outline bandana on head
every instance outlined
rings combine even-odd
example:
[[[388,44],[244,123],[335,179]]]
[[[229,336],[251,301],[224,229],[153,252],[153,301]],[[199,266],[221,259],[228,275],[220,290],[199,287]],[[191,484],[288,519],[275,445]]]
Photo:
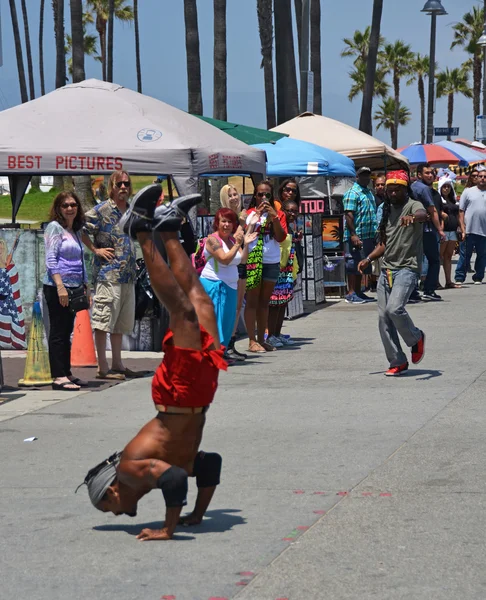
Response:
[[[100,463],[89,471],[84,481],[76,490],[76,492],[83,485],[87,485],[89,497],[94,507],[96,507],[102,499],[107,490],[117,477],[117,469],[121,456],[121,452],[116,452],[107,459]]]
[[[403,170],[388,172],[386,180],[386,185],[392,185],[394,184],[408,186],[409,178],[407,172]]]

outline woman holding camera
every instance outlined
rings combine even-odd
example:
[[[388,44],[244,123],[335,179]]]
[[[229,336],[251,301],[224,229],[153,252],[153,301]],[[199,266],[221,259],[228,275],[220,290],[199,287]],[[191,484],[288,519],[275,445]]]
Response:
[[[84,213],[79,199],[74,192],[61,192],[55,197],[50,213],[50,222],[46,229],[44,237],[46,253],[46,272],[43,282],[43,290],[49,313],[50,328],[48,344],[49,348],[49,358],[54,390],[76,391],[89,384],[72,375],[70,362],[71,344],[70,339],[73,331],[75,315],[69,308],[70,291],[84,285],[88,296],[89,292],[81,242],[81,230],[84,223]]]
[[[249,341],[249,352],[256,353],[263,353],[277,349],[265,340],[265,332],[268,321],[269,302],[280,273],[280,245],[286,238],[288,232],[287,228],[286,215],[275,207],[273,187],[269,181],[263,181],[256,186],[248,211],[247,223],[251,222],[256,214],[257,218],[255,228],[258,238],[249,245],[249,254],[247,262],[247,288],[245,315],[245,320]]]

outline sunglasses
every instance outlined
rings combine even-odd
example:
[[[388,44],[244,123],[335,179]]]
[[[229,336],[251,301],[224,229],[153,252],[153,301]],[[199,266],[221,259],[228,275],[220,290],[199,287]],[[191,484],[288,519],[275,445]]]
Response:
[[[120,189],[123,187],[129,188],[131,184],[131,182],[129,181],[118,181],[120,182],[116,182],[116,184],[115,184],[118,189]]]
[[[288,193],[292,193],[297,194],[297,189],[295,188],[288,187],[284,187],[283,191],[284,191]]]
[[[295,209],[286,209],[286,212],[290,214],[299,214],[299,211]]]
[[[76,208],[78,207],[77,203],[73,202],[75,203],[63,203],[61,206],[61,208],[65,209],[70,208]]]
[[[270,199],[271,197],[271,193],[267,192],[257,192],[256,196],[260,198],[266,197],[264,198]]]

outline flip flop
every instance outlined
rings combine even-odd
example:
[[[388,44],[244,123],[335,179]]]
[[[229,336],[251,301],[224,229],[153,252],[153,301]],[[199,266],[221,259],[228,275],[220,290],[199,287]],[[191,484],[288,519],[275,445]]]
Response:
[[[255,343],[251,345],[250,345],[248,349],[249,352],[252,353],[266,353],[266,351],[260,344],[256,343]],[[259,348],[261,349],[255,349],[255,347]]]
[[[57,383],[52,383],[52,389],[56,391],[69,391],[73,392],[78,391],[81,389],[79,386],[72,388],[74,387],[69,387],[67,386],[77,385],[70,381],[69,382]]]
[[[71,382],[72,383],[81,387],[89,387],[89,382],[82,380],[78,378],[75,377],[70,380]]]
[[[121,381],[125,380],[125,375],[122,373],[117,373],[110,370],[107,372],[98,372],[95,379],[114,380]]]
[[[110,371],[111,373],[124,375],[126,379],[127,378],[140,378],[145,377],[153,373],[152,371],[146,371],[148,370],[140,371],[133,371],[129,368],[125,368],[123,371],[113,370]]]
[[[272,352],[277,351],[277,348],[267,342],[264,342],[262,345],[266,352]]]

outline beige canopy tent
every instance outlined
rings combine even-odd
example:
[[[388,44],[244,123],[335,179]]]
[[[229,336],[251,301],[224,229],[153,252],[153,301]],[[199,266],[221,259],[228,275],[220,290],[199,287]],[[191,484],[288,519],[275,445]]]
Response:
[[[292,138],[298,139],[331,149],[351,158],[355,163],[356,167],[367,166],[374,170],[389,170],[401,168],[409,168],[409,161],[398,152],[379,140],[350,126],[330,118],[306,112],[278,126],[272,130],[281,133],[286,133]]]
[[[13,222],[32,174],[53,175],[66,175],[104,174],[120,169],[128,170],[132,174],[171,176],[180,194],[197,191],[197,177],[243,174],[264,177],[266,166],[265,152],[247,145],[196,117],[154,98],[140,94],[120,85],[90,79],[82,82],[65,86],[30,102],[0,112],[0,174],[9,176]]]

